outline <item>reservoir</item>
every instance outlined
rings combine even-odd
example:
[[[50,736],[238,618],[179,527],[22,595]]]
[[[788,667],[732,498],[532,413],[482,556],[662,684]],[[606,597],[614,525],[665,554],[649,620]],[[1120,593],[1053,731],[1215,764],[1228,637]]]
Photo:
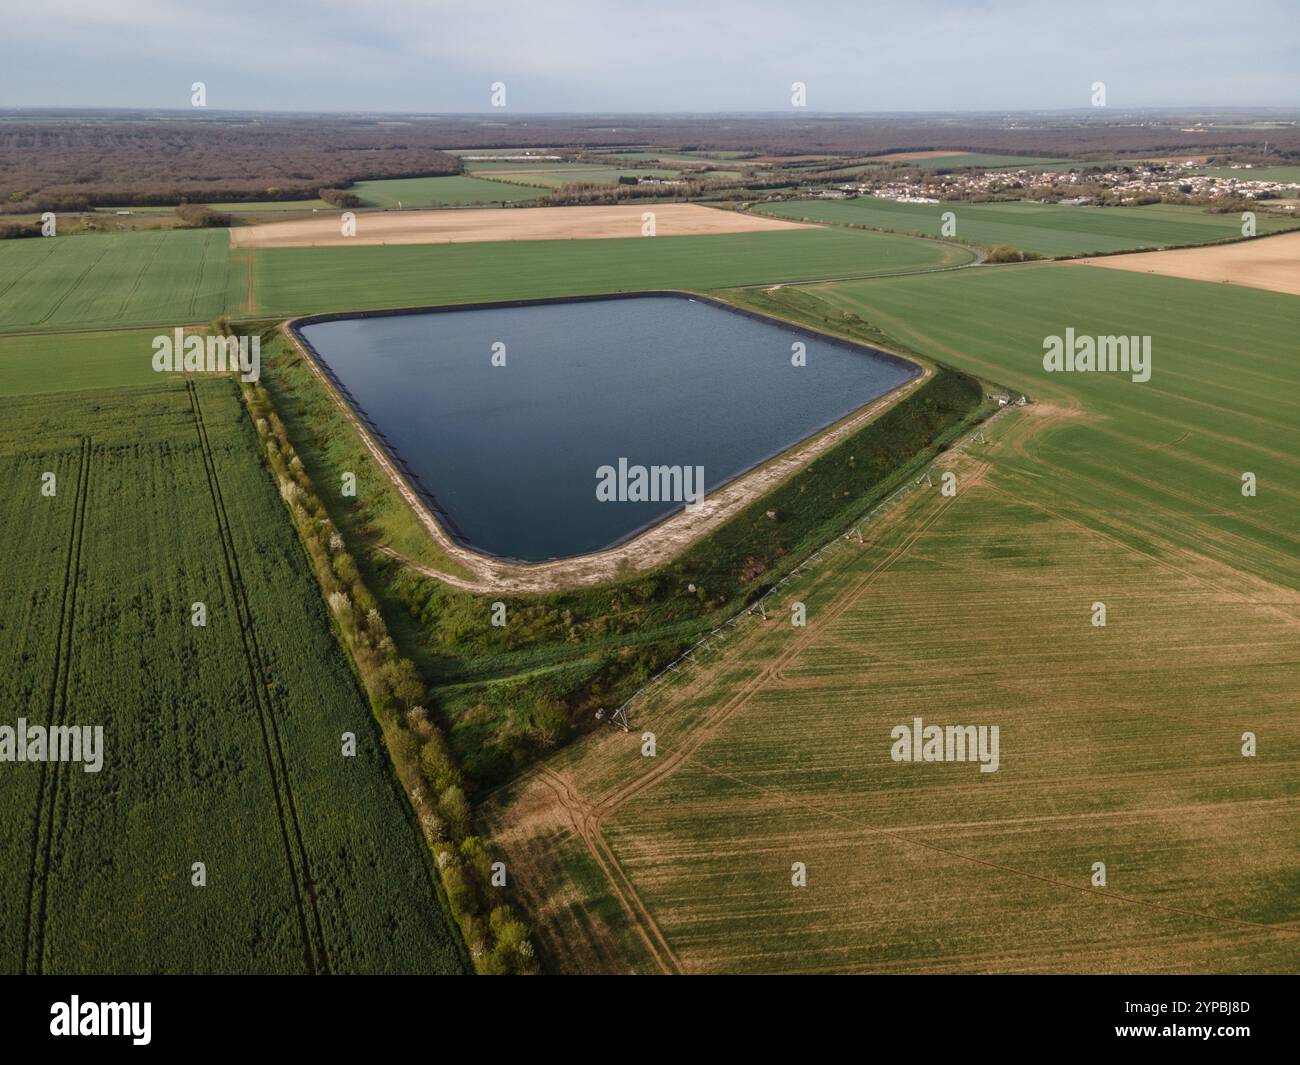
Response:
[[[701,466],[703,486],[709,492],[913,378],[921,369],[896,357],[684,295],[654,295],[351,316],[322,316],[299,323],[298,333],[364,414],[458,542],[487,554],[529,562],[574,556],[617,544],[684,507],[682,499],[598,497],[601,467],[681,467],[687,474]]]

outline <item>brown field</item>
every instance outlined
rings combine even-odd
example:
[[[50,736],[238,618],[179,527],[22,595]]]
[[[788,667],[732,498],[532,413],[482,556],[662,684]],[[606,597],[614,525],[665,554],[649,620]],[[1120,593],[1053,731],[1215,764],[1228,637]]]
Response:
[[[1240,285],[1300,295],[1300,231],[1226,245],[1112,256],[1078,260],[1086,265]]]
[[[1300,799],[1294,784],[1300,741],[1287,694],[1300,608],[1298,594],[1166,542],[1142,543],[1079,523],[1065,494],[1044,503],[1033,456],[1044,434],[1089,420],[1080,409],[1040,405],[1007,413],[980,443],[940,461],[962,484],[955,499],[920,488],[866,534],[866,544],[843,541],[760,617],[746,617],[719,646],[636,704],[630,733],[599,730],[492,798],[486,818],[506,852],[548,960],[558,970],[592,972],[1293,972],[1300,932],[1286,886],[1294,875]],[[890,728],[915,716],[934,721],[1001,724],[1001,769],[987,776],[970,764],[899,765],[888,754]],[[1246,727],[1269,737],[1269,757],[1245,760],[1237,748]],[[1091,628],[1087,613],[1096,598],[1111,605],[1109,628]],[[786,599],[808,604],[808,628],[791,629]],[[790,886],[793,861],[807,864],[808,887]],[[1089,883],[1095,860],[1108,866],[1104,888]],[[645,731],[656,734],[656,757],[640,754]]]
[[[721,210],[694,204],[661,204],[652,206],[640,205],[467,209],[358,213],[356,237],[342,237],[338,214],[231,229],[231,244],[237,248],[250,248],[444,243],[527,240],[597,239],[641,236],[644,212],[654,212],[657,236],[706,235],[805,228],[810,226],[758,215]]]

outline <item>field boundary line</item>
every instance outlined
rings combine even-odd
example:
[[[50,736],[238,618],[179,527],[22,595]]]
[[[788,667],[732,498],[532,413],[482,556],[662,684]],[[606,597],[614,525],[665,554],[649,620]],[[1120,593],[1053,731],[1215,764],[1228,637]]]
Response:
[[[28,902],[24,926],[22,970],[40,975],[44,969],[45,931],[54,824],[61,763],[43,760],[40,765],[29,878]],[[71,667],[73,632],[75,628],[76,592],[79,580],[81,549],[90,476],[91,440],[82,436],[72,520],[56,638],[55,665],[49,696],[48,727],[52,728],[61,724],[66,712],[68,677]],[[36,880],[38,865],[42,871],[39,887]],[[49,782],[49,796],[46,800],[47,778]],[[46,826],[42,835],[42,819]]]
[[[241,572],[204,418],[193,379],[186,379],[217,525],[226,571],[256,708],[288,866],[303,939],[304,959],[309,973],[318,972],[303,895],[307,897],[316,928],[319,971],[330,971],[327,946],[287,767],[282,741],[274,713],[265,666],[253,625],[253,618]],[[294,858],[291,829],[296,842],[301,871]]]

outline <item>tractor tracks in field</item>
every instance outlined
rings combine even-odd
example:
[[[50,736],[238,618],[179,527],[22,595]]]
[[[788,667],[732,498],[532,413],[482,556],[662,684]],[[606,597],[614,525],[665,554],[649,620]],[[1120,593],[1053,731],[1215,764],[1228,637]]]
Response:
[[[258,719],[299,923],[306,969],[312,974],[329,972],[328,948],[284,751],[284,743],[276,716],[265,661],[254,628],[253,617],[226,508],[204,417],[193,379],[186,383],[218,529],[224,563]]]
[[[561,775],[546,767],[539,767],[538,778],[555,796],[557,801],[569,815],[574,831],[584,843],[646,947],[661,972],[667,975],[680,975],[685,971],[649,911],[641,900],[630,879],[600,832],[599,823],[603,815],[583,799]]]
[[[43,971],[53,840],[62,762],[54,759],[40,761],[37,800],[34,814],[21,971],[40,975]],[[81,437],[73,513],[56,635],[55,662],[47,709],[47,743],[56,727],[65,724],[81,557],[91,465],[92,443],[89,437]]]
[[[586,801],[564,777],[546,766],[539,766],[535,776],[551,791],[606,880],[660,970],[666,974],[679,974],[685,971],[646,905],[642,902],[630,878],[600,830],[604,820],[637,795],[661,781],[694,760],[696,753],[724,724],[780,673],[821,631],[853,606],[860,594],[908,552],[935,522],[956,502],[956,496],[946,497],[868,572],[839,594],[820,615],[818,626],[803,629],[758,673],[694,727],[685,743],[641,775],[593,801]],[[967,489],[981,482],[992,464],[984,459],[966,480]]]

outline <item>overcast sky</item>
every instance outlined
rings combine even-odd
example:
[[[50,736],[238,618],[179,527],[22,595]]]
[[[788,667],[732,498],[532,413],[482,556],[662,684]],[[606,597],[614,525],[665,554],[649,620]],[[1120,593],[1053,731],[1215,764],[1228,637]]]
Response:
[[[1088,107],[1092,82],[1105,82],[1110,107],[1300,106],[1300,13],[1294,0],[1094,0],[1086,3],[953,0],[780,0],[315,0],[198,0],[3,0],[0,45],[0,107],[41,106],[189,107],[191,83],[204,81],[210,108],[281,110],[490,111],[492,83],[505,82],[507,111],[789,111],[792,82],[806,83],[808,111],[1003,110]]]

